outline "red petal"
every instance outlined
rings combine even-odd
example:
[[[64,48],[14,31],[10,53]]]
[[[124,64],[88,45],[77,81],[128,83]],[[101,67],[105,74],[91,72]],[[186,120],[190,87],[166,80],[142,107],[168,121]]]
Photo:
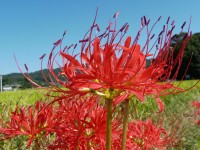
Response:
[[[60,53],[61,55],[62,56],[72,63],[73,64],[77,66],[80,66],[80,63],[73,57],[72,56],[65,53],[61,51]]]
[[[160,98],[157,97],[156,100],[157,103],[159,108],[159,112],[162,112],[164,108],[164,105]]]
[[[125,42],[125,47],[129,48],[130,46],[131,41],[131,37],[130,36],[128,37],[127,38]]]
[[[145,101],[144,95],[140,92],[133,91],[133,92],[138,99],[143,102]]]
[[[119,96],[114,99],[113,105],[116,105],[127,99],[129,95],[130,94],[126,92],[125,94]]]

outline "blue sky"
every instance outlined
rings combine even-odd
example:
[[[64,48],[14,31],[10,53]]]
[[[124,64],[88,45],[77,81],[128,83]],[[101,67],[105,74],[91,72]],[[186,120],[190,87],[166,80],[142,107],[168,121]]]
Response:
[[[179,30],[183,22],[185,21],[189,22],[190,17],[192,16],[192,20],[191,29],[193,33],[200,32],[200,1],[198,0],[142,0],[138,1],[134,0],[75,0],[32,0],[1,0],[0,3],[0,74],[6,74],[15,72],[19,72],[19,71],[14,60],[14,54],[16,55],[19,65],[24,68],[23,64],[27,64],[30,73],[40,69],[40,62],[39,57],[45,53],[48,54],[52,47],[54,42],[60,38],[65,30],[67,30],[67,35],[65,40],[65,44],[69,45],[73,43],[77,43],[84,35],[92,23],[97,6],[99,7],[97,22],[102,30],[107,26],[109,21],[115,12],[119,11],[120,13],[118,20],[118,26],[122,26],[126,22],[130,24],[129,33],[130,35],[134,36],[140,25],[140,18],[144,15],[152,21],[156,21],[159,16],[162,16],[163,23],[161,22],[158,26],[162,27],[169,15],[175,22],[177,31]]]

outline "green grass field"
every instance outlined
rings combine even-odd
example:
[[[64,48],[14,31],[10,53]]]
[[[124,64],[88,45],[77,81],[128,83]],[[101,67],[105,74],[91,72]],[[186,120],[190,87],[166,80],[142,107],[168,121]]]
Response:
[[[21,105],[27,105],[34,104],[35,101],[40,99],[44,97],[43,96],[41,92],[37,92],[39,91],[34,89],[31,89],[27,90],[23,90],[13,91],[9,91],[1,92],[0,95],[0,102],[5,103],[12,102],[14,104],[19,103]]]
[[[143,105],[140,101],[135,100],[131,102],[131,114],[132,118],[145,119],[150,117],[157,121],[161,118],[165,123],[165,127],[168,128],[172,132],[176,131],[177,136],[181,138],[182,143],[175,148],[172,149],[186,149],[190,150],[200,149],[200,126],[195,124],[195,119],[200,119],[200,118],[193,118],[194,109],[191,105],[191,101],[200,101],[200,82],[195,87],[183,93],[177,94],[161,97],[165,105],[165,109],[162,113],[158,113],[158,107],[154,99],[148,97]],[[0,107],[5,106],[15,108],[16,104],[21,105],[30,105],[34,104],[38,100],[45,100],[44,93],[45,95],[45,91],[41,90],[32,89],[28,90],[24,90],[7,92],[0,92],[0,101],[1,103]],[[11,149],[26,149],[25,141],[23,137],[12,139],[12,140],[0,142],[0,149],[6,149],[4,150]],[[181,87],[187,89],[193,85],[198,81],[192,80],[194,81],[188,81],[181,82]],[[6,114],[5,109],[0,108],[0,113]]]

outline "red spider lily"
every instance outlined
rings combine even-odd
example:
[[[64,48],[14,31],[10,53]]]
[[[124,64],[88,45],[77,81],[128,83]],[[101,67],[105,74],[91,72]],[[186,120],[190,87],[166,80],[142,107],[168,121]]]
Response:
[[[90,97],[86,98],[66,99],[63,101],[59,101],[59,106],[57,110],[55,115],[57,119],[56,126],[54,126],[53,133],[54,131],[56,135],[56,139],[54,143],[48,147],[51,149],[78,149],[97,149],[101,150],[104,149],[105,145],[106,127],[106,109],[101,106],[100,105],[95,103],[97,97]],[[120,129],[119,129],[121,121],[119,121],[113,120],[113,133],[112,137],[114,142],[112,147],[117,147],[116,142],[114,141],[119,141],[120,136],[119,135]],[[120,142],[118,145],[119,146]]]
[[[159,96],[185,91],[179,87],[179,83],[176,87],[172,82],[177,76],[182,60],[184,49],[191,36],[189,29],[184,38],[180,38],[174,43],[173,39],[174,21],[170,22],[170,16],[168,19],[161,32],[159,33],[157,38],[152,32],[155,26],[161,19],[160,16],[150,29],[150,20],[147,20],[145,16],[141,18],[141,26],[134,40],[130,36],[124,39],[129,27],[128,23],[125,23],[118,31],[116,28],[116,19],[119,14],[119,12],[114,15],[115,22],[110,22],[105,31],[100,35],[94,35],[94,30],[101,31],[96,21],[96,17],[90,29],[86,34],[83,39],[78,42],[82,43],[80,53],[75,55],[69,53],[69,49],[73,48],[73,50],[78,47],[77,44],[62,48],[63,39],[67,32],[64,32],[63,37],[53,44],[54,46],[49,56],[48,66],[49,72],[49,77],[52,82],[48,82],[57,88],[54,91],[66,93],[72,95],[91,93],[103,96],[110,99],[114,99],[114,104],[117,104],[131,96],[134,95],[140,100],[144,102],[146,94],[155,97],[161,112],[165,106],[159,98]],[[146,30],[146,41],[143,47],[138,44],[143,30]],[[56,63],[60,68],[60,73],[56,74],[53,70]],[[64,90],[56,86],[55,80],[61,85],[67,88],[69,90]],[[180,40],[182,44],[178,52],[174,57],[175,51]],[[61,56],[62,60],[62,65],[56,61],[57,56]],[[152,60],[150,65],[147,68],[146,61],[148,58]],[[27,79],[37,86],[40,86],[34,82],[29,78],[31,77],[24,75]],[[54,55],[55,47],[59,47],[59,52]],[[186,24],[186,23],[185,21],[181,28],[181,34]],[[44,55],[40,58],[43,62]],[[45,80],[48,81],[43,74]],[[172,47],[172,42],[174,46]]]
[[[31,106],[27,108],[19,107],[16,108],[14,112],[11,112],[10,121],[7,122],[2,124],[2,126],[0,126],[0,133],[4,134],[6,139],[12,138],[19,135],[24,135],[28,137],[29,138],[27,144],[28,148],[30,146],[34,139],[38,139],[39,138],[41,134],[46,135],[48,135],[51,131],[52,127],[54,126],[53,113],[53,109],[50,107],[46,107],[47,105],[43,103],[38,101],[35,106]]]
[[[163,149],[168,145],[169,145],[174,141],[169,140],[167,133],[164,129],[160,127],[153,124],[151,120],[145,121],[138,120],[138,121],[133,122],[129,123],[128,127],[127,140],[127,149],[132,149],[141,150],[139,149],[149,150],[155,148],[163,148]]]
[[[182,45],[176,57],[174,57],[174,52],[177,46],[178,45],[173,43],[174,47],[171,46],[173,39],[174,22],[173,20],[170,27],[169,23],[170,19],[168,18],[167,22],[158,36],[158,38],[153,41],[155,34],[151,34],[155,24],[160,21],[161,16],[156,22],[153,27],[149,29],[150,20],[147,20],[145,16],[141,20],[142,25],[135,39],[132,41],[130,36],[124,40],[124,36],[128,30],[129,25],[126,23],[122,28],[117,31],[116,28],[116,22],[110,23],[103,34],[93,37],[93,30],[97,29],[99,31],[99,27],[96,23],[95,20],[91,28],[85,36],[83,40],[79,40],[82,44],[80,54],[74,55],[70,55],[67,50],[71,48],[71,46],[62,48],[62,42],[63,38],[56,43],[49,56],[48,66],[50,74],[50,78],[68,89],[65,91],[57,87],[56,91],[67,93],[71,95],[84,94],[89,92],[109,98],[114,99],[114,104],[117,104],[131,96],[134,95],[140,100],[144,102],[146,94],[155,97],[161,112],[164,106],[158,96],[176,93],[184,90],[172,84],[172,80],[176,79],[177,74],[179,70],[184,52],[184,49],[191,36],[187,33],[182,41]],[[61,48],[59,53],[62,58],[62,65],[58,64],[61,70],[59,74],[55,73],[53,68],[55,64],[58,53],[53,56],[53,52],[58,45]],[[147,31],[147,40],[142,48],[138,43],[138,41],[142,32],[146,27]],[[151,63],[147,68],[146,63],[147,58],[152,59]],[[186,23],[183,24],[181,34]],[[55,80],[51,78],[52,76],[56,79]],[[174,72],[172,76],[172,71]]]
[[[117,31],[116,22],[109,24],[105,31],[100,35],[94,35],[93,30],[101,31],[95,19],[92,26],[83,39],[79,41],[82,45],[79,53],[75,55],[69,53],[69,49],[74,49],[78,48],[77,44],[62,48],[63,38],[54,43],[54,46],[49,56],[48,66],[49,72],[49,79],[42,74],[47,82],[54,87],[52,91],[61,92],[60,96],[55,96],[55,100],[51,103],[58,101],[54,110],[51,104],[47,105],[38,102],[35,107],[22,108],[18,108],[11,114],[11,120],[0,127],[0,133],[3,133],[8,139],[20,135],[28,136],[29,139],[27,145],[30,146],[32,142],[50,133],[55,133],[55,142],[48,147],[51,149],[97,149],[101,150],[105,149],[105,144],[107,149],[123,149],[126,142],[126,149],[143,149],[164,148],[174,142],[169,138],[167,132],[162,128],[153,124],[151,120],[145,121],[137,121],[129,123],[127,135],[125,130],[122,131],[122,122],[113,116],[112,102],[110,107],[104,108],[104,104],[98,102],[104,100],[107,105],[111,101],[116,105],[126,100],[128,104],[129,100],[134,96],[144,103],[146,95],[153,96],[158,104],[160,112],[164,109],[164,105],[159,97],[165,95],[184,91],[178,86],[173,85],[172,80],[176,79],[182,60],[184,49],[191,36],[188,31],[183,39],[180,39],[182,44],[178,53],[175,56],[175,50],[178,46],[173,40],[174,21],[169,25],[170,18],[156,39],[152,32],[153,28],[161,18],[158,19],[151,29],[149,27],[150,21],[143,17],[141,20],[141,26],[134,40],[131,36],[125,37],[129,26],[127,23]],[[144,46],[139,45],[139,40],[140,36],[145,28],[147,32],[147,38]],[[60,70],[59,75],[54,72],[55,63],[59,66]],[[124,121],[123,128],[127,130],[128,119]],[[37,86],[30,78],[24,74],[27,79]],[[147,59],[151,59],[151,63],[147,66]],[[57,59],[59,55],[61,58],[61,65]],[[129,115],[127,111],[123,113],[124,117]],[[116,19],[119,13],[116,13],[113,18]],[[59,48],[59,52],[55,53],[55,48]],[[121,139],[127,136],[127,142]],[[39,58],[43,61],[45,54]],[[185,25],[184,22],[181,32],[181,34]],[[28,72],[28,68],[25,64],[26,71]],[[87,93],[93,93],[92,97]],[[106,128],[109,124],[112,128]],[[173,42],[175,46],[171,47]],[[62,35],[65,36],[66,32]],[[47,81],[50,79],[52,82]],[[57,82],[60,84],[58,87]]]

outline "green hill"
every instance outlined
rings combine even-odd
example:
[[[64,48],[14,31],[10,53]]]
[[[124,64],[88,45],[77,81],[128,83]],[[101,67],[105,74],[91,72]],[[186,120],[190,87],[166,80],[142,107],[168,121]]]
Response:
[[[4,85],[19,84],[23,86],[30,87],[31,87],[31,85],[21,73],[10,73],[12,74],[3,75],[3,81],[2,83],[4,87]],[[41,71],[36,71],[28,74],[30,75],[30,76],[33,81],[41,85],[45,86],[46,84],[45,80],[43,78]],[[42,70],[44,74],[47,78],[48,81],[50,81],[50,80],[48,76],[48,71],[49,70],[46,69]],[[58,68],[56,69],[55,70],[56,74],[58,73],[60,69]]]

